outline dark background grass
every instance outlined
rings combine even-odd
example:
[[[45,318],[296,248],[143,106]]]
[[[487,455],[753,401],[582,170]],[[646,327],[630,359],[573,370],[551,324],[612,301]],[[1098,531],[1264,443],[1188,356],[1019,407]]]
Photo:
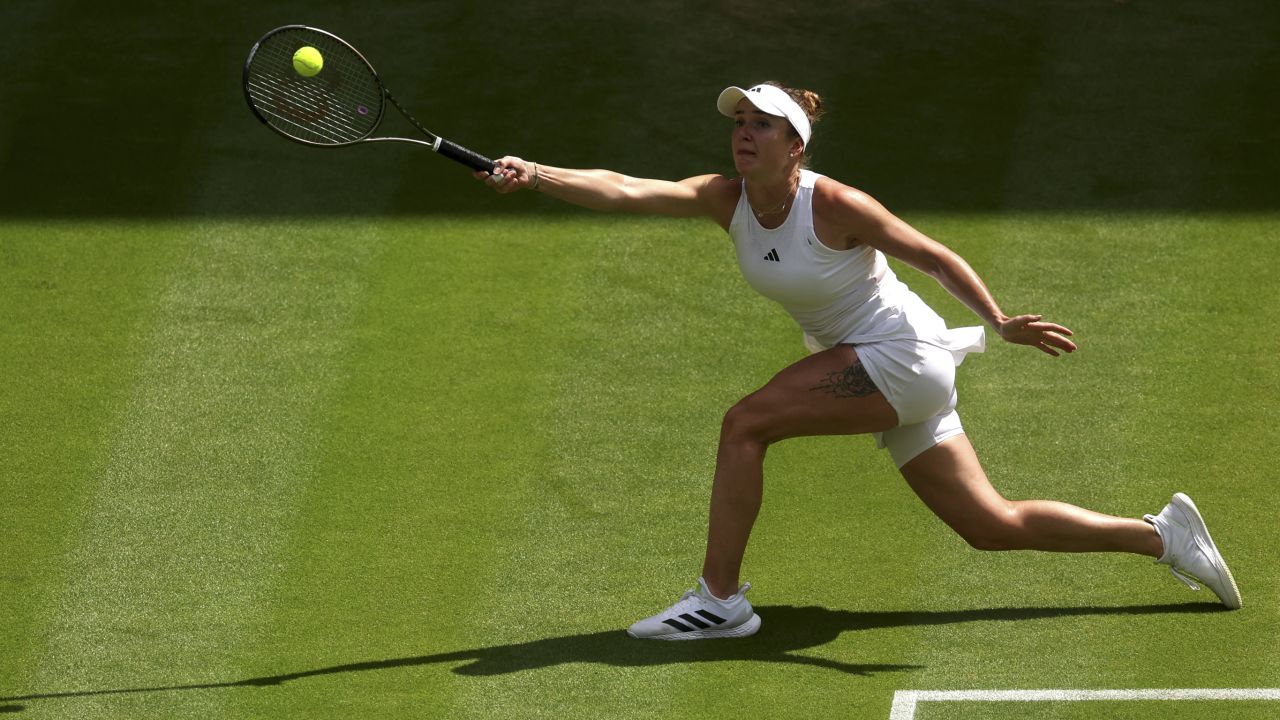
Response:
[[[288,143],[259,126],[246,109],[240,85],[243,60],[256,38],[279,24],[306,23],[332,30],[365,52],[389,86],[429,128],[492,156],[513,153],[560,165],[607,167],[631,174],[674,178],[706,172],[731,172],[726,122],[714,112],[714,97],[723,86],[772,79],[814,89],[827,97],[829,114],[812,143],[816,169],[864,188],[896,210],[972,211],[1015,210],[1263,211],[1276,209],[1280,146],[1276,81],[1280,74],[1280,4],[1259,0],[1206,3],[1195,0],[871,1],[801,4],[748,1],[695,3],[451,2],[86,3],[28,1],[0,7],[0,212],[8,216],[100,216],[508,213],[567,208],[535,196],[497,204],[457,166],[419,150],[391,144],[321,152]],[[383,126],[390,133],[412,132],[397,120]]]

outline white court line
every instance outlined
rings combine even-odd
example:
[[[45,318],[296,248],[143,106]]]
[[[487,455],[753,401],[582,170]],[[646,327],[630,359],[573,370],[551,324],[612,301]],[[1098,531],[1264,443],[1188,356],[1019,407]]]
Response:
[[[895,692],[889,720],[914,720],[917,704],[923,702],[1064,702],[1087,701],[1167,701],[1220,700],[1234,701],[1247,700],[1280,700],[1280,688],[1255,688],[1249,689],[1229,688],[1205,689],[1123,689],[1089,690],[1050,689],[1034,690],[957,690],[953,691],[903,690]]]

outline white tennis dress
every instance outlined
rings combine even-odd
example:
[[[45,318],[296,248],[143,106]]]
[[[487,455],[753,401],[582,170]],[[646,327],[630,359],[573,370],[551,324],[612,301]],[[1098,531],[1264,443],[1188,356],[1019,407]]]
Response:
[[[954,372],[967,353],[985,350],[985,335],[983,326],[948,329],[940,316],[897,278],[881,252],[865,245],[842,251],[833,250],[816,238],[811,200],[819,174],[802,169],[799,187],[788,218],[777,229],[766,229],[758,222],[748,202],[744,184],[729,230],[744,279],[759,293],[781,304],[800,325],[811,352],[846,343],[854,345],[870,378],[898,413],[900,426],[875,436],[880,447],[889,449],[898,467],[944,439],[963,432],[955,406]]]

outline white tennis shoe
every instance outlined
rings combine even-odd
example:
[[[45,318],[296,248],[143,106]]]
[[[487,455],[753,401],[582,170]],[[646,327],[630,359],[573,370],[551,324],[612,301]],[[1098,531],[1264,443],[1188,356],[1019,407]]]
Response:
[[[1164,554],[1155,562],[1168,565],[1173,575],[1194,590],[1199,590],[1203,584],[1213,591],[1228,608],[1237,609],[1242,605],[1241,597],[1233,577],[1212,539],[1196,506],[1186,494],[1176,493],[1168,505],[1156,516],[1145,515],[1144,519],[1155,527],[1164,545]]]
[[[688,640],[737,637],[745,637],[755,634],[761,625],[761,620],[744,596],[751,587],[750,583],[744,583],[734,595],[722,600],[711,594],[704,580],[700,576],[697,588],[686,591],[677,602],[662,612],[634,623],[627,631],[628,636],[635,638],[662,640]]]

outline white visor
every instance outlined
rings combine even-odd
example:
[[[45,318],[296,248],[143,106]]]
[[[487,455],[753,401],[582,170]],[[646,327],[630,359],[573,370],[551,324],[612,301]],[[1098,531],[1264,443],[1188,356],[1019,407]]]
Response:
[[[717,107],[720,113],[728,117],[733,117],[738,103],[741,99],[745,98],[758,109],[767,114],[786,118],[800,136],[805,146],[809,143],[811,132],[811,125],[807,115],[795,101],[784,91],[776,86],[761,84],[747,90],[734,86],[724,89],[717,100]]]

